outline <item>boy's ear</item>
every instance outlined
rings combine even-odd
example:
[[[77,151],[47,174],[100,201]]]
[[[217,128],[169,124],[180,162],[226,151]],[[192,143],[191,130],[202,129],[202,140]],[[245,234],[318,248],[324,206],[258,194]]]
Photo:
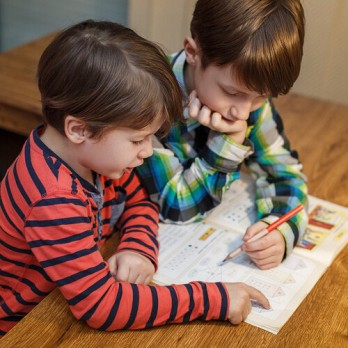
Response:
[[[195,65],[197,64],[197,60],[199,57],[198,50],[198,46],[195,40],[191,37],[188,37],[184,39],[184,48],[186,55],[186,59],[187,63],[191,65]]]
[[[84,142],[88,136],[88,134],[86,122],[75,117],[70,115],[67,115],[65,119],[64,128],[65,134],[68,139],[72,142],[76,144],[80,144]]]

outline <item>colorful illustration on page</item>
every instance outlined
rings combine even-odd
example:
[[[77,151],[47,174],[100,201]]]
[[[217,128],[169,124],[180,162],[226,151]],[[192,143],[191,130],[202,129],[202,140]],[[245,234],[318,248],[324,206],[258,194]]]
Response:
[[[298,246],[305,249],[312,250],[316,247],[322,244],[329,235],[334,231],[338,229],[347,217],[343,212],[330,208],[319,205],[317,205],[312,211],[309,215],[308,227],[302,240]]]

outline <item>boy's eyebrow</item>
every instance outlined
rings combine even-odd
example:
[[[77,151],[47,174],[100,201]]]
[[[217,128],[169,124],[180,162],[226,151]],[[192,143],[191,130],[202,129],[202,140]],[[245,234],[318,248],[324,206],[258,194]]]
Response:
[[[155,134],[155,133],[148,131],[140,131],[135,133],[132,135],[136,138],[142,138]]]
[[[235,92],[240,93],[246,93],[242,91],[237,88],[236,88],[234,84],[226,84],[219,82],[221,83],[218,83],[220,87],[221,88],[227,90],[233,89]]]
[[[222,83],[220,83],[220,88],[224,89],[228,91],[231,89],[233,89],[233,91],[237,93],[244,94],[253,93],[253,91],[243,91],[239,89],[232,85],[225,85]],[[255,93],[257,93],[259,97],[267,97],[267,94],[261,94],[257,92]]]
[[[229,93],[243,94],[247,94],[247,92],[242,91],[233,86],[229,86],[221,85],[219,86],[224,90]]]
[[[140,136],[144,136],[153,135],[157,133],[161,128],[162,124],[161,125],[153,129],[140,129],[135,131],[137,131],[137,135]]]

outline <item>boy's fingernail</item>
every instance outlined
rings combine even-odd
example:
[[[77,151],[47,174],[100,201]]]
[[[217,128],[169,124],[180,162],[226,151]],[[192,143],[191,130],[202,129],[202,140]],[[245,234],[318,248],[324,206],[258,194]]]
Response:
[[[201,108],[201,104],[199,99],[197,98],[195,98],[191,100],[190,105],[191,106],[197,107],[199,109]]]

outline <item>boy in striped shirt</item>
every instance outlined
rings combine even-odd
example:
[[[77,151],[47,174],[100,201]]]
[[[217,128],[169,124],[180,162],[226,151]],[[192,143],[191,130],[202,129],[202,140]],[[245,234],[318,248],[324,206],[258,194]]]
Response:
[[[236,325],[246,318],[251,308],[251,300],[257,300],[268,309],[270,303],[257,289],[239,283],[232,284],[192,282],[184,285],[148,286],[157,267],[158,245],[157,237],[158,221],[158,206],[150,201],[133,168],[143,163],[144,159],[152,154],[151,136],[159,132],[166,133],[174,121],[179,121],[181,113],[181,96],[180,89],[163,53],[157,46],[140,37],[131,30],[115,23],[88,20],[75,25],[59,34],[46,49],[41,57],[38,68],[38,83],[41,94],[44,125],[34,129],[19,155],[7,172],[0,186],[0,335],[4,334],[56,287],[60,289],[75,317],[100,330],[134,329],[147,328],[168,323],[180,323],[196,319],[209,320],[229,320]],[[120,244],[109,262],[104,262],[99,249],[115,229],[120,232]]]

